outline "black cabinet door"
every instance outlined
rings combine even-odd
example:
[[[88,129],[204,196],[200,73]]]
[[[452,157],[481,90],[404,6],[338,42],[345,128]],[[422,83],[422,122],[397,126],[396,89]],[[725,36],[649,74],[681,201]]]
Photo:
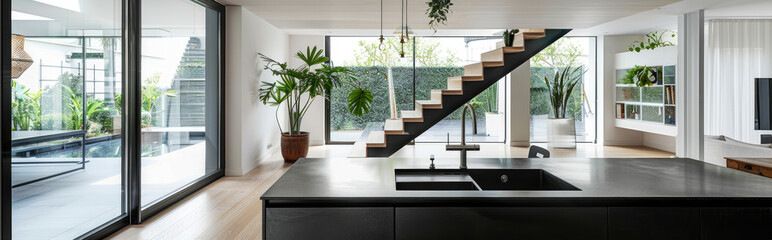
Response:
[[[456,239],[539,239],[543,240],[556,239],[584,239],[599,240],[606,239],[607,213],[606,208],[578,208],[564,207],[542,208],[489,208],[483,207],[403,208],[397,207],[395,211],[396,227],[395,232],[397,240],[416,239],[426,240],[431,239],[451,240]]]
[[[710,208],[706,207],[700,209],[701,213],[701,239],[706,240],[732,239],[755,240],[768,240],[772,239],[772,208]]]
[[[383,208],[266,208],[266,240],[325,239],[352,239],[394,240],[394,209],[390,207]]]
[[[699,208],[663,207],[610,207],[608,220],[609,222],[609,240],[649,240],[653,239],[662,240],[680,240],[699,239]]]

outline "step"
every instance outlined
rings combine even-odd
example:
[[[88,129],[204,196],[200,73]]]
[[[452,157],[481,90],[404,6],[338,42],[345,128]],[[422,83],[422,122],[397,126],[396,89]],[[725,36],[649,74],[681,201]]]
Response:
[[[386,135],[397,135],[404,134],[404,123],[402,119],[386,119],[384,125],[384,131]]]
[[[368,148],[373,147],[386,147],[385,138],[385,132],[383,131],[371,131],[368,136],[367,139],[366,144]]]
[[[520,32],[523,33],[524,39],[528,40],[529,39],[536,39],[541,38],[546,36],[546,34],[545,29],[520,29]]]
[[[402,118],[404,122],[423,122],[422,111],[406,110],[402,110],[401,113],[401,118]]]
[[[525,50],[524,41],[524,37],[522,32],[515,34],[515,39],[513,42],[513,46],[509,47],[505,47],[505,45],[503,41],[499,41],[496,43],[496,47],[499,48],[503,48],[504,53],[514,53],[521,52]]]
[[[429,99],[436,101],[442,101],[443,91],[441,90],[431,90],[431,98]]]
[[[504,53],[503,48],[497,48],[495,49],[481,54],[481,59],[485,67],[493,67],[504,66]]]
[[[363,158],[367,157],[367,149],[366,142],[362,141],[357,141],[359,142],[354,143],[348,156],[348,158]]]
[[[449,77],[449,79],[453,79],[453,80],[461,82],[462,81],[483,81],[485,77],[481,76],[461,76],[459,77]]]
[[[417,100],[416,103],[416,110],[421,109],[442,109],[442,101],[440,100]]]
[[[447,91],[453,91],[462,92],[463,90],[463,81],[462,77],[451,77],[447,79]]]
[[[464,76],[477,77],[482,77],[483,75],[483,71],[484,67],[482,63],[473,63],[475,64],[471,64],[464,66]]]

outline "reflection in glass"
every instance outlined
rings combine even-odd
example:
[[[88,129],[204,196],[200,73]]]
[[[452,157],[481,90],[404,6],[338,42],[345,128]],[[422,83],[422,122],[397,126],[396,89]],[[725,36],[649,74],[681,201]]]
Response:
[[[141,199],[144,207],[217,170],[218,166],[217,132],[219,67],[217,63],[218,57],[218,13],[188,0],[155,0],[142,2],[142,54],[147,57],[142,57],[141,110],[142,144]],[[178,9],[175,18],[166,17],[165,9]]]
[[[121,113],[114,96],[121,91],[120,57],[121,1],[83,2],[76,12],[43,2],[28,0],[12,0],[13,11],[28,14],[12,19],[12,32],[24,37],[24,48],[33,61],[29,68],[12,81],[13,94],[12,99],[12,234],[15,239],[70,239],[75,238],[125,213],[122,203],[122,171],[120,123]]]

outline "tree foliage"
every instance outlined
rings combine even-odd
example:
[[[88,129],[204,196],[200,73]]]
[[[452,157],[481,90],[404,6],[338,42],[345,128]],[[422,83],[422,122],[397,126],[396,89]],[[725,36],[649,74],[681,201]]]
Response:
[[[384,66],[388,67],[405,66],[412,66],[413,52],[413,40],[411,39],[404,44],[404,48],[406,53],[404,58],[400,58],[399,54],[402,48],[398,38],[387,38],[383,43],[383,50],[379,49],[379,43],[361,40],[358,42],[359,48],[353,52],[355,58],[354,63],[346,63],[346,65],[353,66]],[[430,39],[422,39],[420,38],[416,40],[415,58],[417,66],[428,67],[436,67],[455,66],[462,61],[452,52],[446,49],[442,51],[439,47],[440,43]]]

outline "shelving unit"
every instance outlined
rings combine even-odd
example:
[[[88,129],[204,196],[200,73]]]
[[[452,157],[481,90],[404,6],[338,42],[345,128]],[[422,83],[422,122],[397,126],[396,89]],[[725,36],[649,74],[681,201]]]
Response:
[[[675,91],[676,87],[675,80],[675,65],[665,65],[663,66],[656,66],[658,72],[657,77],[658,81],[654,85],[645,87],[639,87],[633,84],[627,84],[621,83],[621,80],[626,73],[628,69],[616,69],[617,75],[616,76],[617,82],[615,90],[616,99],[616,119],[632,120],[665,125],[675,126]]]

